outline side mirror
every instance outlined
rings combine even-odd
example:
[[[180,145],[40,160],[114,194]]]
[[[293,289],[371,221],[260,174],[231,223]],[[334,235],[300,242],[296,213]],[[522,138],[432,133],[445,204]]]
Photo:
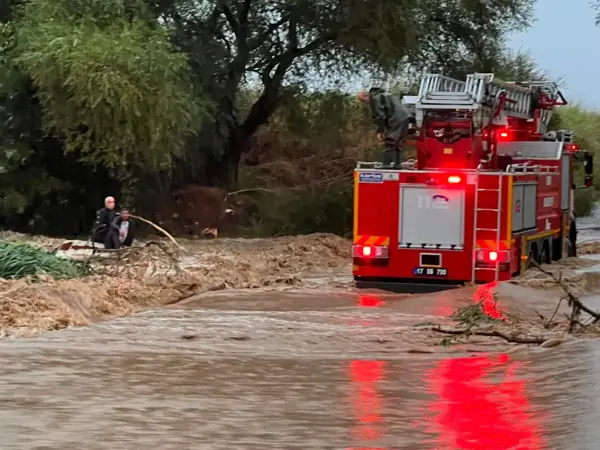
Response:
[[[586,151],[584,154],[584,160],[585,182],[585,186],[590,188],[593,184],[593,176],[594,172],[593,163],[593,153]]]

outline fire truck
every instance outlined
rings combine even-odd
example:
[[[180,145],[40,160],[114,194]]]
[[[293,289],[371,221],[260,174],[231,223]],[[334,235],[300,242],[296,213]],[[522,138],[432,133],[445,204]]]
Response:
[[[586,188],[592,185],[593,162],[591,153],[580,150],[573,141],[573,134],[568,130],[549,131],[548,126],[554,109],[568,103],[554,82],[504,82],[487,73],[474,73],[461,80],[437,74],[427,74],[422,77],[418,95],[401,99],[414,113],[413,133],[416,141],[416,157],[392,169],[377,162],[358,162],[354,175],[353,276],[357,287],[387,289],[399,292],[435,291],[469,283],[483,283],[508,280],[524,272],[532,261],[543,264],[559,260],[568,253],[568,238],[572,217],[575,162],[584,161]]]

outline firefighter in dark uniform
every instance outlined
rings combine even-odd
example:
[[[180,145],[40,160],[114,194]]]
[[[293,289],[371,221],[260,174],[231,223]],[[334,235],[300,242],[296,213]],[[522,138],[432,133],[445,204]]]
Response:
[[[400,162],[400,153],[403,148],[404,142],[409,133],[409,126],[413,119],[411,114],[402,103],[399,97],[386,93],[383,89],[374,87],[367,92],[362,89],[357,96],[359,101],[370,106],[373,118],[377,126],[377,131],[378,137],[384,142],[383,163],[386,166],[399,166]]]
[[[573,257],[577,257],[577,251],[576,247],[577,235],[576,218],[574,210],[574,205],[572,207],[572,211],[570,212],[571,216],[571,220],[568,237],[570,245],[569,248],[568,256]],[[571,197],[571,204],[573,205],[574,199],[574,192],[576,188],[575,184],[572,184]]]

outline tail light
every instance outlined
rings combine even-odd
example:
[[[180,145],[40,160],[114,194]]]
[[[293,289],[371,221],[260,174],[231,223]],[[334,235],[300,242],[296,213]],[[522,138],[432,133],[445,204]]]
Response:
[[[387,259],[389,256],[389,250],[387,246],[373,246],[357,245],[353,245],[353,258],[372,259]]]
[[[448,179],[448,183],[453,184],[459,184],[461,181],[461,177],[457,176],[449,176]]]
[[[497,263],[501,264],[510,262],[510,255],[509,251],[499,251],[491,250],[481,249],[477,251],[477,255],[476,260],[483,263],[495,264]]]

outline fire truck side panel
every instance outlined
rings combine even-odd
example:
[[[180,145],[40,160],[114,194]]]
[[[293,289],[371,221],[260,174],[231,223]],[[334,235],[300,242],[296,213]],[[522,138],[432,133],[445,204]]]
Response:
[[[397,238],[396,234],[398,211],[398,173],[380,171],[376,172],[368,172],[356,171],[354,185],[354,243],[369,245],[382,244],[375,237],[387,238],[390,242],[385,244],[391,247],[397,246]]]

